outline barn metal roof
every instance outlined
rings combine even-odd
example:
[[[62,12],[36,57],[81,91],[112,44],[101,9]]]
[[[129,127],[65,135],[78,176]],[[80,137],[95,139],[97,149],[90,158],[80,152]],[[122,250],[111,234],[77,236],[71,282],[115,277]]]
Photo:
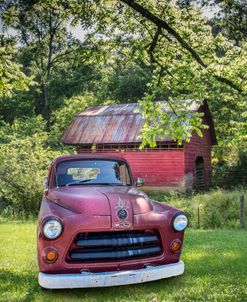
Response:
[[[118,104],[102,106],[98,106],[90,107],[85,110],[77,115],[78,116],[94,116],[119,115],[131,115],[136,114],[141,115],[141,114],[138,109],[139,107],[138,103],[131,103],[129,104]],[[201,105],[195,102],[191,102],[193,103],[189,106],[188,110],[193,111],[197,111]],[[167,108],[171,108],[166,104],[168,103],[164,101],[162,102],[158,102],[161,103],[163,108],[168,112],[171,111]]]
[[[144,123],[141,113],[138,110],[138,103],[133,103],[131,104],[122,104],[102,106],[91,107],[75,116],[71,124],[65,133],[62,140],[64,144],[75,145],[98,144],[137,143],[141,142],[140,135],[142,127]],[[190,107],[189,110],[194,111],[198,111],[201,106],[194,102]],[[170,141],[170,137],[165,137],[161,140],[156,141]]]

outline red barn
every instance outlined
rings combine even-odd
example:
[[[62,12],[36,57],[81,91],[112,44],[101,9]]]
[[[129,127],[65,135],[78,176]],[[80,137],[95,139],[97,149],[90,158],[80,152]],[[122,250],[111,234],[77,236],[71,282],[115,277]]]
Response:
[[[193,103],[189,110],[193,111],[204,112],[203,122],[210,127],[206,130],[203,130],[203,138],[201,138],[195,133],[193,134],[190,142],[180,145],[166,137],[161,140],[157,140],[157,148],[145,148],[142,152],[139,148],[141,141],[139,137],[143,124],[143,120],[141,114],[137,112],[138,104],[123,104],[104,106],[91,107],[75,116],[70,126],[65,133],[63,139],[63,143],[70,145],[76,146],[78,153],[103,153],[119,155],[127,159],[131,167],[134,178],[141,177],[145,180],[145,190],[161,190],[169,188],[175,188],[186,189],[194,187],[204,188],[208,186],[210,182],[211,172],[211,153],[212,145],[217,144],[212,118],[206,100],[200,105]]]

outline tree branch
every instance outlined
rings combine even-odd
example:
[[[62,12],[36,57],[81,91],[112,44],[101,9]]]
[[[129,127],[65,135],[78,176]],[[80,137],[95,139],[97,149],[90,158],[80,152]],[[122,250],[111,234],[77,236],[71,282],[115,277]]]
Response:
[[[158,27],[154,36],[153,37],[152,41],[145,47],[148,48],[148,53],[150,58],[151,64],[156,64],[160,67],[160,71],[158,81],[158,85],[160,84],[161,78],[162,75],[165,70],[167,74],[172,77],[172,74],[156,59],[153,53],[159,40],[159,36],[163,36],[162,29],[159,27]]]
[[[148,52],[150,56],[151,62],[152,63],[156,62],[155,61],[155,59],[153,53],[157,44],[159,36],[162,32],[160,27],[158,27],[151,43],[150,44]]]
[[[206,65],[200,57],[195,50],[193,50],[190,46],[180,35],[177,31],[176,31],[165,21],[156,16],[148,10],[139,4],[132,0],[120,0],[147,19],[158,26],[159,27],[163,28],[177,40],[181,45],[183,47],[189,51],[193,57],[201,66],[206,67],[208,67]]]
[[[55,65],[53,64],[59,63],[62,58],[63,60],[63,57],[74,52],[75,50],[76,49],[72,49],[67,51],[66,51],[63,53],[58,54],[52,59],[51,60],[50,64],[51,68]]]
[[[181,37],[179,33],[175,30],[165,21],[161,19],[155,15],[147,9],[136,2],[137,1],[131,0],[120,0],[142,16],[149,20],[159,28],[163,28],[164,29],[179,42],[182,47],[187,50],[198,64],[204,68],[207,68],[208,66],[202,59],[198,53]],[[229,86],[240,93],[242,93],[242,89],[230,80],[221,76],[218,76],[213,74],[212,76],[220,82],[225,84]]]

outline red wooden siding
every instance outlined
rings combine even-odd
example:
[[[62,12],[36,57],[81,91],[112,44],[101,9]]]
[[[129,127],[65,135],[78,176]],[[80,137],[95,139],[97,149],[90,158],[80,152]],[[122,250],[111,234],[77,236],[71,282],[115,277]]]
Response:
[[[203,157],[204,163],[205,181],[209,184],[211,176],[211,139],[209,130],[204,130],[203,133],[204,134],[203,139],[196,134],[193,134],[190,143],[185,143],[183,148],[179,148],[172,150],[170,149],[141,151],[137,148],[132,150],[132,151],[117,149],[118,151],[107,150],[103,150],[95,153],[117,155],[125,158],[129,162],[134,178],[141,177],[145,179],[145,186],[154,187],[182,187],[189,188],[193,187],[194,179],[196,158],[200,156]],[[87,151],[87,150],[78,148],[78,153]]]
[[[141,177],[145,178],[145,186],[176,186],[180,184],[183,180],[184,172],[184,154],[183,150],[177,150],[173,151],[167,150],[159,152],[138,152],[134,154],[132,153],[126,153],[124,156],[129,163],[132,169],[134,178]]]
[[[210,134],[209,130],[204,130],[203,132],[203,136],[202,138],[195,134],[192,137],[190,143],[185,143],[184,145],[185,175],[185,179],[186,187],[189,187],[193,185],[193,180],[195,172],[196,164],[196,158],[199,157],[203,157],[204,163],[204,173],[206,182],[208,183],[210,182],[211,174],[211,143]]]
[[[126,159],[130,165],[132,172],[134,180],[138,177],[141,177],[145,179],[145,186],[149,186],[154,187],[154,186],[163,187],[175,187],[183,185],[184,175],[184,153],[182,148],[177,150],[165,150],[157,152],[147,151],[123,152],[115,153],[117,152],[109,152],[105,153],[105,154],[118,155]],[[102,152],[99,154],[104,154]]]
[[[63,136],[63,143],[76,146],[78,153],[82,152],[118,155],[127,159],[131,167],[134,178],[141,177],[145,179],[145,186],[160,188],[170,187],[191,188],[195,182],[194,181],[196,162],[196,157],[202,157],[204,162],[204,167],[200,166],[197,170],[197,185],[201,179],[206,186],[210,182],[211,170],[211,146],[217,144],[212,117],[206,100],[199,104],[194,102],[188,110],[201,112],[205,113],[203,122],[211,127],[203,132],[204,134],[203,139],[194,134],[191,139],[190,143],[184,143],[184,146],[179,146],[167,136],[157,141],[157,145],[156,149],[139,150],[140,139],[139,135],[144,122],[138,108],[138,104],[122,104],[105,106],[93,107],[87,109],[76,116]],[[166,102],[161,102],[164,111],[171,112],[167,110]]]

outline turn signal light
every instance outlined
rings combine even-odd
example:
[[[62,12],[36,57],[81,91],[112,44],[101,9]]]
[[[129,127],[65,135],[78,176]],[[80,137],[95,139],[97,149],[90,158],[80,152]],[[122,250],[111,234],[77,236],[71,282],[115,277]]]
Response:
[[[175,253],[181,250],[181,248],[182,244],[181,244],[180,240],[174,240],[171,244],[171,250]]]
[[[58,257],[58,253],[56,251],[52,250],[51,250],[47,252],[45,256],[46,261],[50,263],[52,262],[52,263],[56,261]]]

